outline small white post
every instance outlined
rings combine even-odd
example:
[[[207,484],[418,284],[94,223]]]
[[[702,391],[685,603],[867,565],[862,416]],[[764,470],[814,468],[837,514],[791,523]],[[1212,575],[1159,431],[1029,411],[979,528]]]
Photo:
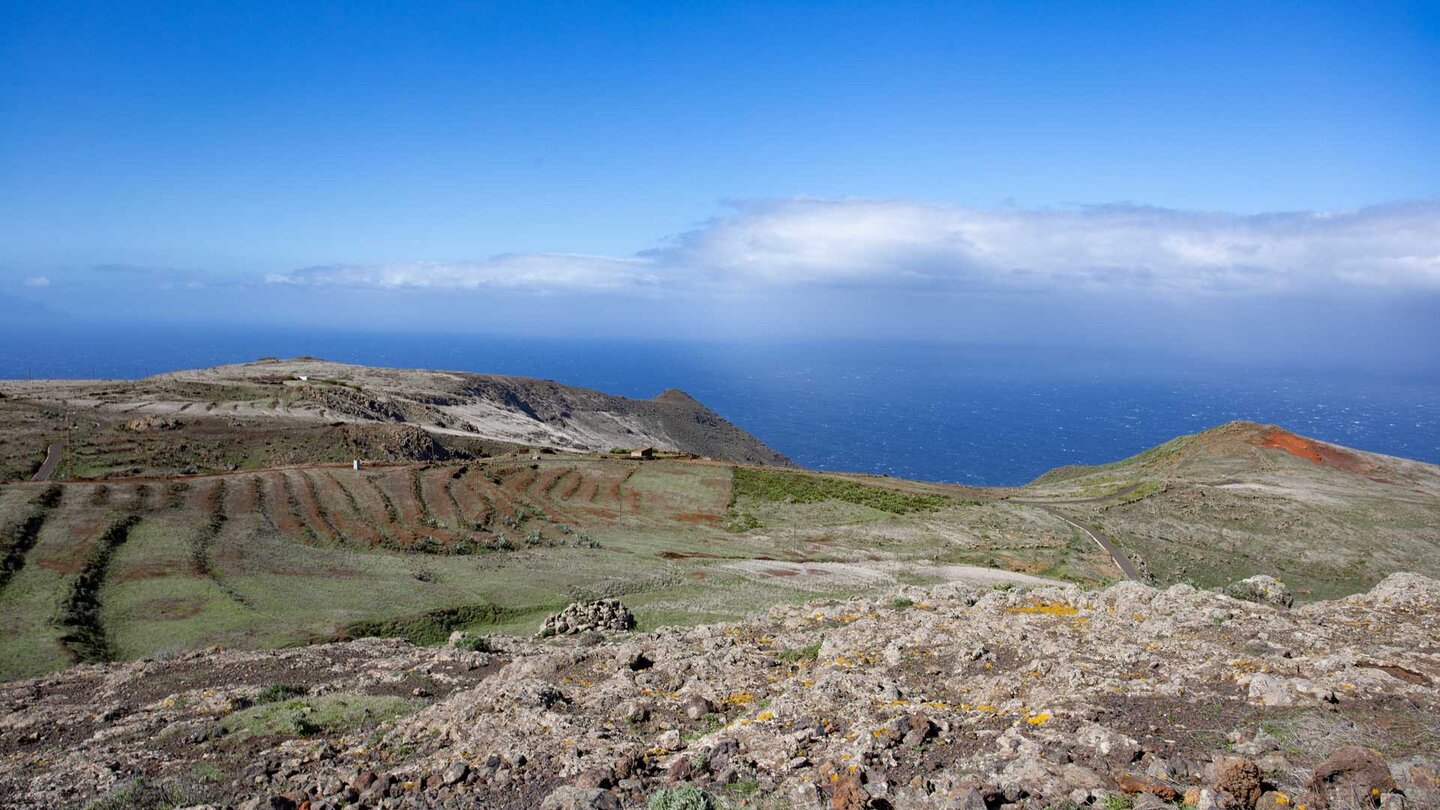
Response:
[[[359,459],[355,459],[353,462],[353,470],[358,471],[361,469],[361,463]]]

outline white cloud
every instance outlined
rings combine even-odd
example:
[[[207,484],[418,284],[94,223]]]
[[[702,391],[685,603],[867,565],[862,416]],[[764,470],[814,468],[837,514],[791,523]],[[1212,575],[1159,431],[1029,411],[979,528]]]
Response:
[[[1278,292],[1343,287],[1440,290],[1440,202],[1405,203],[1336,212],[1304,212],[1249,215],[1180,211],[1129,205],[1055,209],[980,209],[892,200],[798,198],[734,204],[732,212],[670,239],[659,248],[624,258],[568,254],[512,254],[477,262],[313,267],[267,278],[277,283],[395,288],[493,288],[588,291],[703,288],[746,289],[820,285],[882,287],[927,285],[969,288],[1123,289],[1174,292]]]
[[[487,288],[545,290],[601,291],[662,286],[663,267],[642,258],[616,258],[575,254],[508,254],[482,261],[446,263],[437,262],[373,265],[334,265],[310,267],[282,274],[269,275],[266,280],[271,283],[325,286],[350,286],[384,288],[449,288],[470,289]]]
[[[27,277],[23,279],[22,283],[24,287],[39,288],[50,286],[51,282],[48,276],[39,275]]]

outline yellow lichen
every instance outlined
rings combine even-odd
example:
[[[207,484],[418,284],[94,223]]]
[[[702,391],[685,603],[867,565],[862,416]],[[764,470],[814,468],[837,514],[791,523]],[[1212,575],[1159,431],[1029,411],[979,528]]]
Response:
[[[1042,614],[1060,616],[1076,616],[1079,612],[1078,608],[1066,602],[1058,601],[1041,600],[1029,605],[1020,606],[1009,608],[1007,612],[1026,614]]]

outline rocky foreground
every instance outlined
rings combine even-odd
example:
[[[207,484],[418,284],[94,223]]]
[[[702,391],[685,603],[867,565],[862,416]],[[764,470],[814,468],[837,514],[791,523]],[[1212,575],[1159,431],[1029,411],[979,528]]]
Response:
[[[376,807],[601,808],[639,807],[950,808],[1440,808],[1440,581],[1398,573],[1365,594],[1290,610],[1282,588],[1263,581],[1225,596],[1181,585],[1159,590],[1128,582],[1098,592],[1069,588],[971,590],[961,586],[902,590],[882,601],[830,602],[774,609],[764,620],[639,634],[588,630],[573,610],[562,633],[535,639],[462,638],[442,649],[374,639],[272,652],[209,652],[172,660],[74,668],[55,676],[0,686],[0,793],[12,807],[216,806],[281,808]]]

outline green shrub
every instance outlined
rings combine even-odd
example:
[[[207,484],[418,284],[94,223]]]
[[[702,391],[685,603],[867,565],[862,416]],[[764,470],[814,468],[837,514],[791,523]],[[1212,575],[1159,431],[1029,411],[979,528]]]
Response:
[[[307,687],[297,684],[272,684],[260,692],[254,700],[255,704],[261,705],[280,702],[307,695],[309,691]]]
[[[760,790],[760,783],[754,779],[746,779],[727,785],[726,789],[733,795],[741,797],[747,797],[755,795]]]
[[[914,601],[907,597],[897,597],[891,602],[893,609],[903,609],[908,608],[914,605]]]
[[[821,644],[817,642],[798,649],[788,650],[782,651],[776,656],[783,660],[795,662],[815,660],[818,656]]]
[[[134,810],[156,808],[174,808],[203,803],[208,797],[194,785],[154,782],[142,776],[121,783],[107,792],[82,805],[84,810]]]
[[[474,652],[491,652],[492,648],[488,637],[478,633],[467,633],[455,642],[455,646],[459,649]]]
[[[494,604],[479,604],[432,610],[421,614],[376,621],[361,622],[350,625],[342,631],[341,637],[348,639],[367,637],[403,638],[418,646],[431,646],[444,644],[453,631],[462,627],[495,623],[507,613]]]
[[[711,795],[698,787],[692,785],[673,789],[663,789],[651,795],[647,802],[647,810],[717,810],[718,804]]]
[[[753,514],[749,512],[739,512],[727,523],[726,527],[729,531],[741,533],[754,529],[762,527],[762,522]]]

